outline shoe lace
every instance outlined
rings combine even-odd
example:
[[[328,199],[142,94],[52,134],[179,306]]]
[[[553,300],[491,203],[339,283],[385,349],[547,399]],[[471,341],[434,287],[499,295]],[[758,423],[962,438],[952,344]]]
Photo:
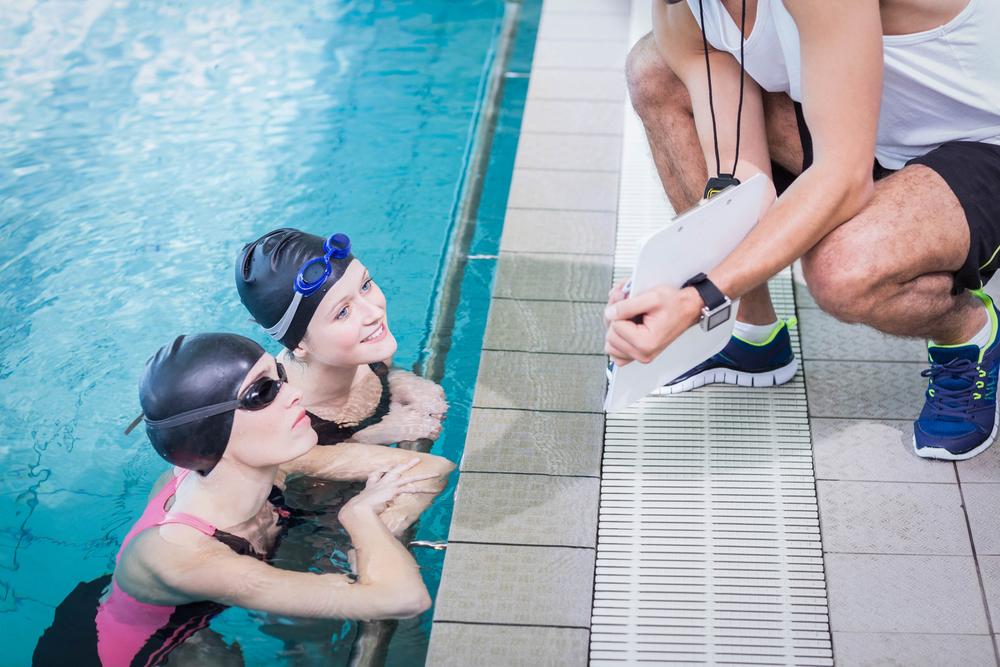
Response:
[[[928,404],[935,416],[963,420],[978,409],[990,406],[977,406],[976,402],[982,395],[975,389],[982,389],[984,385],[980,378],[985,375],[974,361],[962,358],[955,358],[943,364],[932,363],[930,368],[921,372],[921,376],[929,378],[930,382],[927,393]]]

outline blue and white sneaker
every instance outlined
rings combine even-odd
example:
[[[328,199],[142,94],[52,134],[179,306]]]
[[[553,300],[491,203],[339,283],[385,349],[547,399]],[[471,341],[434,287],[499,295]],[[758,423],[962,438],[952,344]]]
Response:
[[[723,350],[663,387],[662,393],[673,394],[685,392],[708,384],[721,383],[752,387],[781,385],[789,381],[796,373],[797,361],[792,350],[789,329],[796,324],[796,319],[792,318],[787,321],[781,320],[767,340],[761,343],[754,343],[740,338],[734,334]]]
[[[954,346],[942,346],[928,345],[928,354],[931,367],[921,374],[929,379],[924,407],[914,425],[914,448],[917,455],[926,458],[950,460],[964,460],[979,454],[992,444],[997,434],[997,383],[1000,366],[1000,341],[998,337],[998,312],[990,297],[981,292],[974,292],[986,304],[991,324],[991,337],[986,347],[982,348],[974,344]]]

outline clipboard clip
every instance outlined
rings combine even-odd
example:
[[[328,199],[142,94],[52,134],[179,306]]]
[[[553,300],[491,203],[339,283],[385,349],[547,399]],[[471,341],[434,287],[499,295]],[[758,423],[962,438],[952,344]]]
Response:
[[[719,174],[721,175],[709,178],[703,194],[703,199],[708,200],[730,187],[740,185],[740,180],[736,178],[733,174]]]

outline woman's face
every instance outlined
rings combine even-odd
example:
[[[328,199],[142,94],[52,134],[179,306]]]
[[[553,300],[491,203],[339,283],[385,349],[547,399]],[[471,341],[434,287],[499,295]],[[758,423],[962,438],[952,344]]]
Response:
[[[356,258],[349,265],[342,277],[325,295],[307,327],[306,334],[295,353],[306,361],[313,360],[330,366],[351,367],[386,360],[396,353],[397,343],[390,330],[387,322],[385,297],[362,264]]]
[[[242,463],[257,468],[283,464],[308,452],[317,442],[317,436],[304,409],[300,404],[301,392],[284,382],[273,402],[260,410],[236,409],[232,431],[224,456],[230,456]],[[271,355],[265,354],[248,373],[237,395],[243,397],[252,384],[263,378],[279,379],[276,361]]]

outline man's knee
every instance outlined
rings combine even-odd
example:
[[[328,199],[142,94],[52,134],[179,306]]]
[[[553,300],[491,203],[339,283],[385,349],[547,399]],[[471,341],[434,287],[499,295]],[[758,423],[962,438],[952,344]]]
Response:
[[[689,97],[683,84],[664,61],[657,48],[652,33],[643,37],[633,46],[626,60],[626,75],[631,102],[640,116],[653,109],[662,109],[669,106],[678,106],[690,109]]]
[[[850,239],[832,239],[828,236],[802,258],[802,268],[810,292],[820,308],[842,321],[853,323],[867,323],[871,321],[880,299],[877,291],[882,283],[882,274],[878,263],[861,243],[852,243]]]

